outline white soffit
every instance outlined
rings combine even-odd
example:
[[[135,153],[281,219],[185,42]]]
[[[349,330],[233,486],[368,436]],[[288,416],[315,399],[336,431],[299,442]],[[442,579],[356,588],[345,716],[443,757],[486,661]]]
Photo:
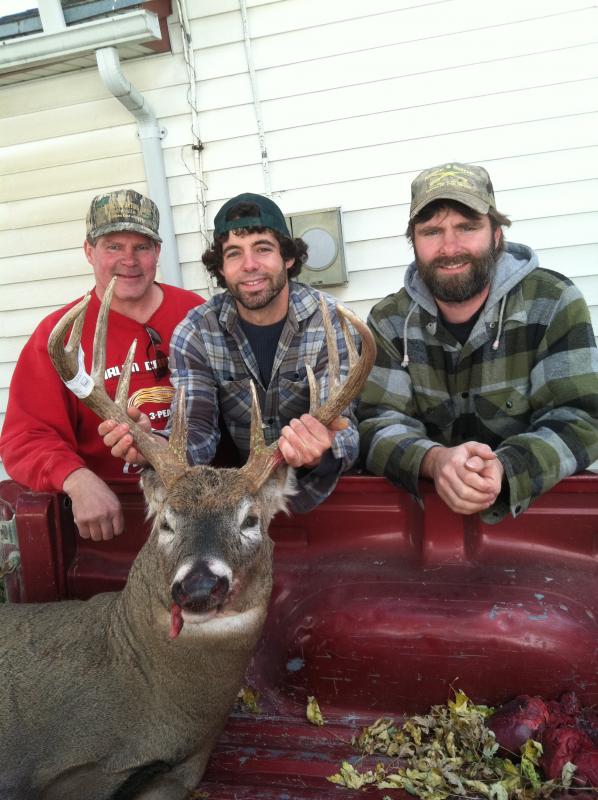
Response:
[[[70,56],[86,54],[105,47],[139,43],[161,39],[159,20],[157,14],[144,10],[133,11],[74,25],[53,33],[41,33],[0,41],[0,71],[65,59]]]

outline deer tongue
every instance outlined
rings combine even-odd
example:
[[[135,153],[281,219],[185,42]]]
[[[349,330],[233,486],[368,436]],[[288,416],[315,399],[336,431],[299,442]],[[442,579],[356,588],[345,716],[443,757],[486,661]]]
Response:
[[[169,634],[169,639],[176,639],[183,627],[182,608],[174,602],[171,607],[171,622]]]

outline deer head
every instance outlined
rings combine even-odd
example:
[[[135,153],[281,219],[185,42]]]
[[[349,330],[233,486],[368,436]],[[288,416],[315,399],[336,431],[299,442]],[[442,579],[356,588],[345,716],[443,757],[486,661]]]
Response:
[[[153,468],[145,471],[142,483],[154,524],[150,538],[157,548],[161,575],[167,574],[166,588],[162,579],[163,605],[171,611],[170,638],[177,638],[184,625],[191,627],[216,618],[221,622],[266,606],[271,586],[271,542],[266,531],[275,512],[285,509],[285,499],[295,491],[293,476],[288,473],[276,444],[266,446],[263,435],[261,414],[254,385],[251,418],[251,449],[248,461],[241,469],[216,469],[206,466],[189,466],[186,456],[187,425],[183,390],[176,394],[170,439],[166,448],[129,418],[125,410],[136,342],[132,342],[113,401],[104,387],[105,345],[109,308],[116,277],[105,291],[96,326],[91,374],[85,371],[80,343],[88,295],[63,316],[50,335],[48,349],[53,364],[66,386],[103,420],[110,419],[128,424],[136,446]],[[310,412],[325,425],[330,425],[360,392],[375,359],[375,345],[368,327],[347,309],[337,307],[349,354],[350,369],[346,382],[340,383],[336,340],[324,299],[321,303],[329,356],[329,399],[320,407],[318,388],[311,368],[307,366],[311,397]],[[347,320],[357,328],[362,338],[361,356],[357,353],[347,327]],[[70,327],[72,331],[65,345],[65,338]]]

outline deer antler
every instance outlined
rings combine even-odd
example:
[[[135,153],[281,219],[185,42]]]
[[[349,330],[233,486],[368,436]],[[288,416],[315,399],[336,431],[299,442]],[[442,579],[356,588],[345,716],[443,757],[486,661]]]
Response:
[[[56,325],[48,339],[48,351],[55,368],[67,387],[88,407],[104,420],[111,419],[128,425],[137,448],[154,468],[166,485],[171,484],[188,466],[186,457],[187,429],[184,388],[180,387],[177,393],[170,440],[167,447],[157,445],[155,438],[130,419],[126,412],[126,404],[136,341],[130,347],[117,387],[115,401],[108,396],[104,385],[106,337],[109,308],[116,280],[114,277],[107,288],[102,301],[95,330],[91,376],[85,371],[83,353],[80,345],[85,315],[90,299],[89,294],[65,314]],[[344,383],[340,383],[338,351],[335,332],[331,323],[326,302],[322,297],[320,303],[328,350],[329,398],[320,406],[317,382],[310,366],[306,366],[310,391],[310,413],[324,425],[329,426],[360,392],[375,360],[376,348],[373,337],[368,327],[347,308],[337,305],[337,311],[349,354],[349,375]],[[241,469],[256,492],[262,486],[275,469],[285,462],[276,443],[266,447],[263,431],[261,413],[255,387],[252,381],[251,385],[252,395],[250,459]],[[351,323],[360,334],[362,343],[361,356],[357,352],[346,321]],[[67,331],[73,326],[66,346],[64,342]]]
[[[104,385],[106,338],[109,308],[116,281],[114,277],[106,289],[99,311],[94,340],[91,376],[85,370],[82,349],[80,345],[85,315],[90,299],[89,294],[65,314],[55,326],[48,339],[48,351],[53,364],[64,383],[80,400],[103,420],[112,419],[119,423],[126,423],[129,427],[137,448],[158,473],[165,484],[169,484],[188,467],[186,456],[186,430],[184,392],[178,392],[172,436],[167,447],[160,446],[152,435],[146,432],[126,414],[126,404],[133,360],[136,346],[136,339],[131,345],[120,376],[114,401],[108,396]],[[66,334],[72,324],[72,328],[67,344],[63,344]]]
[[[317,382],[310,365],[306,365],[310,394],[310,413],[324,425],[328,427],[332,423],[360,392],[368,376],[376,357],[376,345],[372,334],[367,325],[348,309],[340,305],[336,307],[348,352],[349,362],[349,374],[344,382],[340,384],[339,367],[339,358],[335,332],[331,322],[326,301],[321,296],[320,303],[328,351],[329,396],[325,403],[320,406]],[[249,459],[242,469],[256,490],[265,483],[274,470],[285,462],[276,443],[266,446],[264,437],[261,414],[254,384],[251,381],[252,397],[252,412]],[[348,328],[347,320],[355,327],[361,336],[362,348],[359,356]]]

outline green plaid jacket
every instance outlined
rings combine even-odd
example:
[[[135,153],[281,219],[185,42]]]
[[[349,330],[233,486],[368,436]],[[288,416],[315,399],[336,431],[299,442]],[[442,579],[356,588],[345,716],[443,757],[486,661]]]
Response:
[[[537,497],[565,477],[583,470],[598,457],[598,355],[587,306],[578,289],[567,277],[539,267],[535,253],[523,245],[508,243],[498,262],[489,297],[465,344],[461,346],[443,326],[433,299],[412,264],[407,272],[405,288],[376,304],[367,320],[377,341],[378,357],[358,406],[362,455],[368,470],[403,485],[419,498],[417,485],[421,461],[428,449],[438,444],[449,446],[472,440],[489,444],[504,464],[506,484],[495,504],[481,515],[486,522],[497,522],[510,511],[516,517]]]

